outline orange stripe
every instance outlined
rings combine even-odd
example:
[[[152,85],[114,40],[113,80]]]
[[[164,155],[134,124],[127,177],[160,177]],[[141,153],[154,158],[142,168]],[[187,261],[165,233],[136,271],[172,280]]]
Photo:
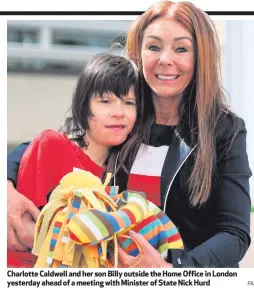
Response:
[[[53,239],[57,240],[59,235],[59,233],[53,233],[52,235],[52,239]]]
[[[175,226],[172,221],[167,222],[169,223],[164,224],[164,226],[165,230],[169,230],[173,228],[174,226],[175,228]]]
[[[124,220],[121,216],[119,216],[121,215],[116,212],[115,212],[112,214],[116,220],[118,224],[121,229],[126,227]]]

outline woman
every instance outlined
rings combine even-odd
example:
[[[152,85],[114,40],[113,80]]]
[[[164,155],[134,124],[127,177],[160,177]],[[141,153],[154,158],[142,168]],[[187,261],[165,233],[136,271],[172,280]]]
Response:
[[[212,23],[205,13],[190,3],[183,2],[175,3],[168,1],[163,1],[153,5],[132,24],[127,36],[127,54],[137,65],[142,77],[145,106],[146,125],[144,129],[153,136],[157,134],[157,146],[170,145],[161,164],[161,185],[162,191],[158,196],[163,208],[177,226],[184,242],[185,249],[183,253],[175,251],[169,252],[167,262],[179,267],[236,267],[250,245],[250,207],[249,184],[250,171],[246,151],[246,130],[243,120],[235,116],[225,105],[223,93],[219,78],[219,53],[216,33]],[[132,236],[143,246],[142,255],[139,259],[132,258],[121,251],[119,256],[125,268],[139,261],[138,267],[168,267],[173,266],[160,259],[156,251],[137,234]],[[138,167],[145,159],[149,160],[149,151],[139,151],[137,158],[131,171],[135,177],[149,175]],[[178,133],[171,142],[165,141],[174,130]],[[134,177],[131,187],[142,191]],[[153,170],[150,171],[153,178]]]
[[[131,163],[133,154],[129,154],[129,149],[134,150],[140,138],[138,135],[140,126],[139,122],[135,123],[137,114],[142,118],[140,101],[137,97],[138,74],[131,62],[122,57],[103,54],[96,56],[88,63],[78,81],[72,103],[72,117],[66,119],[64,127],[58,132],[49,129],[44,131],[35,138],[26,150],[22,158],[18,174],[17,191],[25,195],[39,209],[47,203],[47,195],[58,185],[61,178],[75,168],[87,170],[102,179],[103,174],[109,172],[116,174],[119,169],[125,167],[124,163]],[[8,266],[21,266],[28,258],[21,258],[20,253],[8,251]],[[26,216],[21,220],[34,231],[33,225],[29,226],[30,220]],[[116,154],[121,161],[116,170],[114,165]],[[33,237],[30,241],[23,243],[27,245],[33,243]]]
[[[185,248],[184,252],[175,250],[169,251],[166,259],[162,259],[156,251],[138,234],[130,232],[130,236],[138,243],[142,251],[138,258],[130,257],[120,248],[119,258],[123,267],[202,267],[236,267],[248,249],[250,242],[250,210],[249,179],[251,175],[246,152],[246,131],[244,122],[227,108],[219,78],[219,52],[216,32],[211,21],[206,14],[189,2],[178,2],[163,1],[153,5],[132,24],[127,36],[127,55],[137,64],[141,77],[141,93],[145,101],[144,114],[146,118],[143,128],[144,136],[150,138],[140,147],[130,172],[127,187],[133,189],[146,192],[167,214],[177,226],[183,239]]]

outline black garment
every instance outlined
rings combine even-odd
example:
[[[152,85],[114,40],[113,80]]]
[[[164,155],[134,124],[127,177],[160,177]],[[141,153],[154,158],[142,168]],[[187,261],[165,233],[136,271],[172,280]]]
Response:
[[[175,267],[239,267],[238,263],[244,256],[250,244],[250,210],[249,179],[252,175],[249,165],[246,150],[246,129],[243,119],[236,119],[239,126],[239,131],[230,148],[230,138],[232,127],[232,119],[227,115],[218,125],[216,129],[217,138],[216,143],[217,160],[216,163],[216,171],[212,183],[212,188],[208,202],[200,207],[192,207],[189,202],[189,195],[188,180],[195,161],[195,150],[194,150],[176,176],[173,182],[163,208],[168,215],[178,228],[183,240],[185,249],[184,252],[171,250],[168,261],[172,260]]]
[[[21,144],[10,152],[8,155],[7,160],[7,179],[12,181],[16,189],[17,181],[18,171],[21,159],[23,155],[23,154],[30,143],[31,142],[28,142]]]
[[[169,126],[157,124],[153,124],[155,125],[152,125],[150,137],[149,145],[156,147],[164,146],[170,146],[172,139],[174,138],[176,126]],[[168,182],[167,179],[167,164],[165,163],[167,159],[166,159],[163,166],[161,177],[161,201],[163,205],[163,203],[165,199],[165,195],[167,187]],[[157,206],[161,208],[163,207],[161,206]]]

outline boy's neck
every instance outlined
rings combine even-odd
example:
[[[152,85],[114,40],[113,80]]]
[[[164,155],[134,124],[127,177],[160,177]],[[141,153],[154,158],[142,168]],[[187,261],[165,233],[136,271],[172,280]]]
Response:
[[[85,153],[89,156],[91,160],[97,164],[99,166],[104,166],[105,161],[108,155],[109,148],[102,145],[100,145],[92,141],[89,141],[88,147],[84,147],[82,148],[84,152]]]

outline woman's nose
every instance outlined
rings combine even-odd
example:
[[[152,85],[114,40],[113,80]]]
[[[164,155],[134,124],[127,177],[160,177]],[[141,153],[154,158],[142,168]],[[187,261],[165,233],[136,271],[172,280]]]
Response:
[[[160,66],[161,65],[172,65],[174,61],[174,53],[170,51],[166,50],[165,50],[161,53],[159,61]]]

